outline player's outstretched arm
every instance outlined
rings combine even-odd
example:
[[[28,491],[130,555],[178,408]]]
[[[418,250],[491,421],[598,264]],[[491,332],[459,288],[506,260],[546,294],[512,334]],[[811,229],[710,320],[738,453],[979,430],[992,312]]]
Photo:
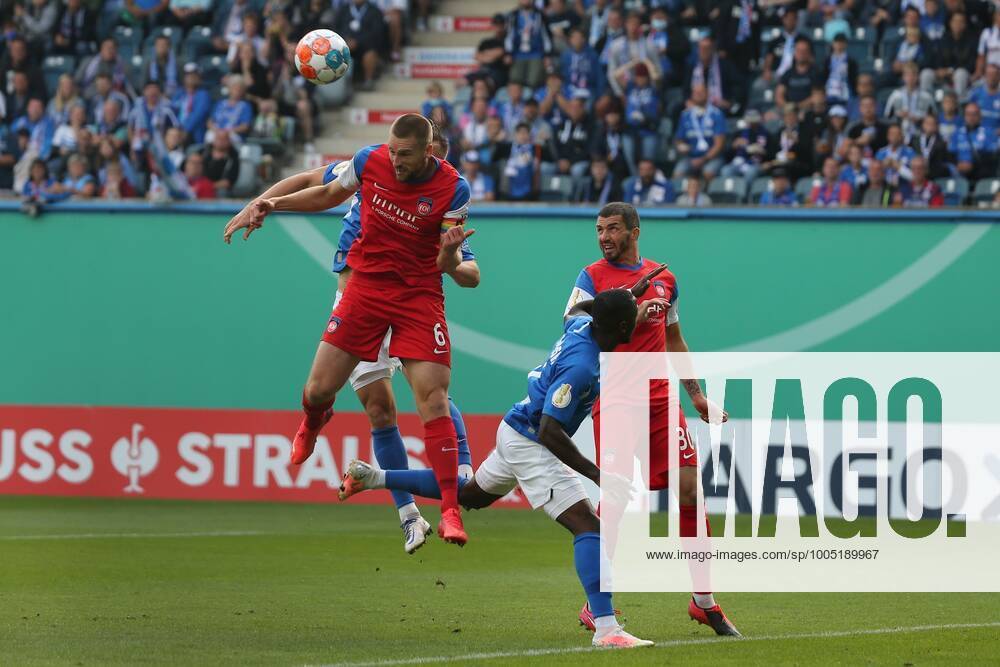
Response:
[[[283,196],[262,200],[265,210],[269,208],[265,213],[287,211],[308,213],[323,211],[341,204],[354,194],[357,188],[349,190],[342,185],[338,178],[325,185],[319,185],[311,187]]]
[[[539,443],[544,446],[563,463],[581,475],[599,485],[600,481],[600,472],[597,466],[583,455],[570,437],[565,431],[563,425],[556,419],[548,415],[543,414],[540,421],[537,437]]]
[[[243,236],[245,241],[260,225],[252,222],[255,218],[253,211],[258,200],[273,198],[286,195],[314,186],[322,184],[326,167],[320,167],[315,169],[299,173],[281,180],[273,185],[251,201],[238,213],[229,220],[224,232],[224,240],[227,244],[231,243],[231,236],[241,229],[245,229]]]

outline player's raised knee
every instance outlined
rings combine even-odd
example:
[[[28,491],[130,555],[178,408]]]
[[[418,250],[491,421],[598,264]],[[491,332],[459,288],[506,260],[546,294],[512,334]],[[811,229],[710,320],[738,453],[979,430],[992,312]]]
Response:
[[[303,393],[306,400],[313,405],[319,405],[332,400],[336,393],[336,389],[330,386],[329,383],[317,378],[309,378],[305,385]]]
[[[394,426],[397,422],[397,415],[395,405],[391,398],[380,394],[373,394],[365,401],[364,406],[366,414],[373,429],[379,429]]]

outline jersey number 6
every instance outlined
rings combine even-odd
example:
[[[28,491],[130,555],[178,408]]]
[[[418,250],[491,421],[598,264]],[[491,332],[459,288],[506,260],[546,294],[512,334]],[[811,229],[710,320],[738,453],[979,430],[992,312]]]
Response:
[[[434,338],[436,345],[443,348],[446,346],[447,342],[441,323],[436,323],[433,328],[434,334]]]

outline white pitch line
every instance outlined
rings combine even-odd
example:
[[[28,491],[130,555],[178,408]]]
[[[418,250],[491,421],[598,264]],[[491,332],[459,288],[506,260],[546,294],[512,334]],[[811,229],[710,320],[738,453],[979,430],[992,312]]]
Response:
[[[163,533],[104,533],[29,535],[22,535],[0,536],[0,541],[64,540],[120,538],[181,538],[255,536],[273,534],[260,531],[212,531],[207,532]]]
[[[737,646],[745,642],[755,642],[818,639],[925,632],[939,630],[981,629],[986,628],[1000,628],[1000,621],[987,623],[947,624],[851,630],[779,635],[767,635],[746,637],[742,641],[716,637],[700,639],[659,641],[653,648],[657,649],[696,645],[717,644],[729,644]],[[414,665],[434,663],[474,661],[497,659],[504,659],[607,651],[611,649],[598,649],[590,646],[580,647],[549,648],[477,653],[461,655],[427,657],[365,662],[344,662],[327,665],[322,667],[387,667],[399,665]]]

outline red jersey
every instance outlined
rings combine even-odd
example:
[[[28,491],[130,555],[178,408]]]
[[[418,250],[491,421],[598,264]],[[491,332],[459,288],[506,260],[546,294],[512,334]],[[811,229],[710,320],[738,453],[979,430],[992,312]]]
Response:
[[[448,220],[453,224],[463,222],[467,216],[471,190],[464,178],[447,162],[435,159],[436,167],[430,178],[417,182],[403,182],[398,180],[390,160],[386,143],[367,147],[357,152],[348,166],[338,177],[338,182],[348,190],[355,191],[360,188],[361,200],[360,218],[361,232],[348,253],[348,265],[357,272],[371,275],[386,274],[410,287],[435,287],[441,290],[441,273],[436,264],[442,230]]]
[[[676,302],[678,295],[676,277],[667,269],[654,278],[646,292],[638,298],[639,303],[654,298],[666,298],[672,306],[666,313],[655,314],[635,328],[631,341],[615,348],[614,352],[666,352],[666,326],[678,322]],[[642,258],[638,264],[630,265],[615,263],[602,259],[582,269],[578,277],[567,306],[567,311],[580,300],[591,299],[599,292],[616,288],[629,288],[645,275],[658,267],[660,263]],[[651,382],[651,400],[657,398],[666,399],[669,383],[665,380]]]

